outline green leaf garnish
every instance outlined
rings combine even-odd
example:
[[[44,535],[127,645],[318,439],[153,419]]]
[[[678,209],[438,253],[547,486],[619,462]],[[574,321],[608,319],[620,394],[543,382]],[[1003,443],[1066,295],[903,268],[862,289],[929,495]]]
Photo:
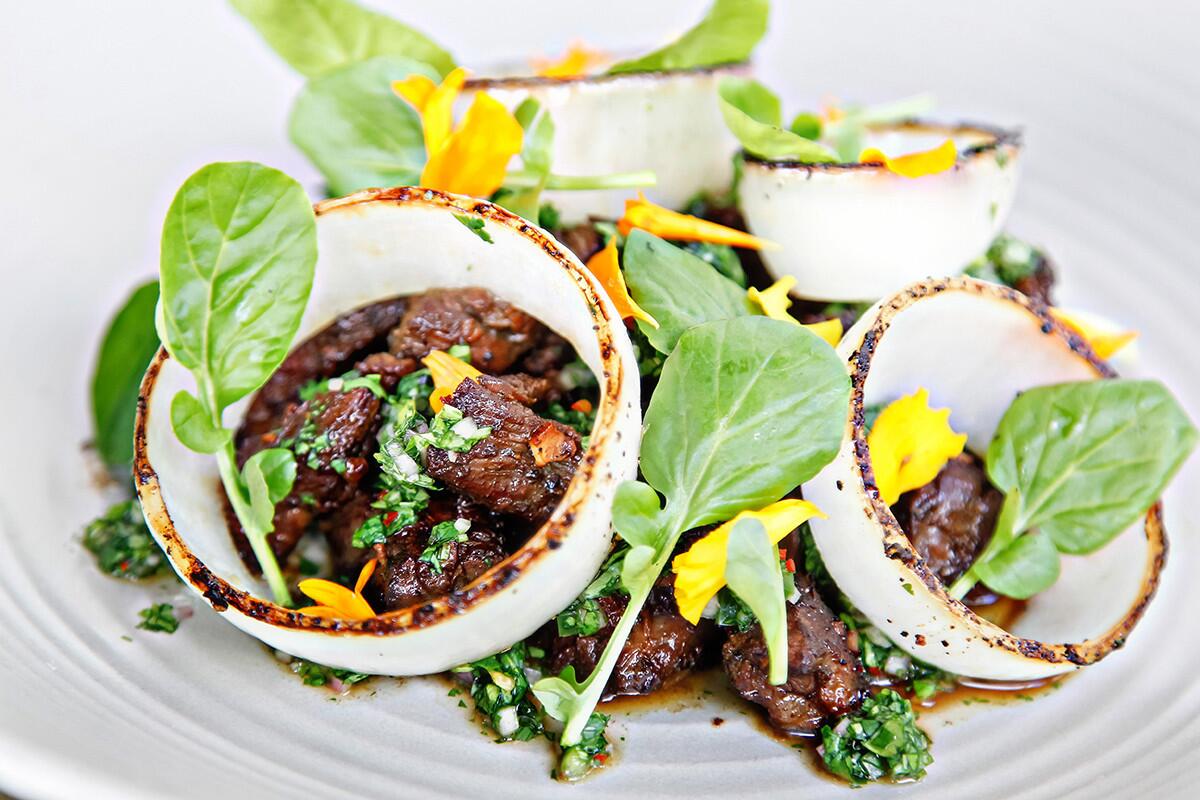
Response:
[[[156,321],[159,335],[174,359],[193,374],[198,392],[173,398],[172,421],[183,444],[207,450],[216,441],[225,408],[259,388],[282,362],[296,333],[311,287],[316,257],[316,231],[312,207],[300,186],[285,174],[261,165],[243,162],[210,164],[192,175],[179,190],[164,221],[160,274],[160,298]],[[278,604],[290,605],[290,595],[268,541],[273,505],[285,483],[290,487],[283,449],[265,452],[256,464],[239,474],[231,436],[226,436],[216,454],[224,488]],[[208,420],[203,425],[196,416],[199,412]]]
[[[696,68],[744,61],[749,58],[758,43],[766,33],[770,6],[768,0],[715,0],[705,17],[695,26],[673,43],[640,58],[620,62],[609,69],[609,73],[619,73]]]
[[[142,621],[138,623],[137,627],[144,630],[172,634],[178,629],[180,622],[175,615],[173,605],[166,603],[159,603],[138,611]]]
[[[1098,550],[1146,513],[1195,446],[1199,434],[1174,396],[1158,381],[1112,379],[1074,382],[1033,388],[1016,397],[1001,420],[987,452],[987,476],[1006,496],[993,536],[973,567],[950,588],[953,595],[962,598],[979,578],[997,591],[1023,599],[1051,585],[1058,575],[1058,553],[1085,554]],[[1034,528],[1043,535],[1026,542]]]
[[[492,237],[485,229],[485,221],[481,218],[466,215],[454,214],[454,218],[457,220],[480,239],[486,243],[490,244],[494,243]]]
[[[110,470],[123,472],[127,479],[133,458],[133,431],[138,396],[143,373],[159,347],[159,340],[154,325],[155,308],[158,298],[158,281],[150,281],[138,287],[114,316],[102,340],[97,356],[91,384],[91,402],[94,442],[97,453]]]
[[[391,82],[416,73],[434,76],[425,64],[394,56],[383,56],[366,61],[347,65],[309,81],[296,99],[289,121],[289,137],[322,173],[332,194],[342,195],[366,188],[417,184],[426,159],[421,118],[412,107],[392,91]]]
[[[565,750],[578,744],[634,622],[683,531],[733,516],[744,508],[758,508],[776,500],[820,470],[838,452],[850,380],[833,350],[804,328],[760,317],[742,317],[703,324],[684,333],[663,367],[661,379],[646,412],[640,464],[646,481],[621,484],[613,505],[614,526],[631,548],[624,558],[622,581],[631,598],[593,672],[582,683],[575,680],[573,669],[538,681],[533,690],[549,714],[565,722],[561,743]],[[712,398],[704,403],[694,402],[697,397]]]
[[[751,79],[728,76],[721,79],[718,90],[720,107],[727,126],[749,154],[767,160],[790,160],[806,163],[830,163],[839,160],[834,152],[821,143],[781,127],[781,113],[779,100],[772,92],[760,83]]]
[[[705,322],[751,315],[753,311],[744,289],[721,274],[700,258],[641,229],[634,229],[627,238],[622,256],[625,279],[635,301],[660,324],[658,329],[639,323],[639,328],[653,347],[663,353],[670,353],[684,332]]]
[[[454,68],[455,63],[451,55],[423,34],[383,14],[369,10],[350,0],[230,0],[233,7],[252,23],[266,41],[286,62],[303,75],[313,77],[350,64],[383,55],[400,56],[429,64],[439,78]]]
[[[778,686],[787,680],[788,668],[786,608],[781,581],[778,549],[759,520],[747,518],[734,525],[729,535],[725,576],[729,589],[750,608],[760,625],[769,656],[768,681]]]

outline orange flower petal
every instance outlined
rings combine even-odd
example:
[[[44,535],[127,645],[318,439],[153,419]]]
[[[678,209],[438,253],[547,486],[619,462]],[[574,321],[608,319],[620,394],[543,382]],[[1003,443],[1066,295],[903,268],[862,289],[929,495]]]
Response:
[[[617,309],[623,319],[631,317],[641,320],[655,328],[659,328],[659,323],[639,306],[629,294],[619,266],[615,237],[610,239],[605,248],[592,256],[586,264],[587,269],[597,278]]]
[[[1135,331],[1123,330],[1115,325],[1104,325],[1098,320],[1080,314],[1052,306],[1048,312],[1064,325],[1087,341],[1099,358],[1107,360],[1136,339],[1138,335]]]
[[[557,59],[535,59],[531,61],[538,75],[543,77],[560,78],[567,78],[585,75],[610,59],[603,51],[589,49],[582,41],[575,41],[570,44],[565,54]]]
[[[431,139],[430,126],[434,119],[427,111],[425,126],[428,155],[421,180],[423,186],[444,191],[485,198],[495,192],[503,182],[510,159],[522,150],[523,128],[502,103],[486,94],[478,93],[462,121],[440,148],[428,146]]]
[[[429,399],[430,406],[434,412],[438,412],[443,408],[445,398],[452,394],[461,382],[468,378],[477,380],[483,375],[480,371],[468,363],[452,356],[444,351],[435,350],[421,360],[430,371],[434,386]]]
[[[329,615],[346,619],[357,620],[370,619],[376,615],[367,601],[359,594],[332,581],[314,578],[301,581],[298,586],[300,591],[318,603],[318,607],[330,609]]]
[[[583,413],[590,413],[593,409],[593,404],[588,399],[584,398],[571,403],[570,409]]]
[[[939,173],[949,170],[955,165],[958,155],[956,147],[952,139],[946,139],[941,145],[932,149],[891,158],[876,148],[867,148],[859,155],[859,162],[866,164],[879,164],[884,166],[892,173],[908,178],[915,178]]]
[[[635,228],[639,228],[665,239],[688,241],[701,241],[751,249],[775,249],[777,245],[745,232],[707,221],[691,215],[681,214],[651,203],[639,192],[637,200],[626,200],[624,214],[617,224],[620,234],[627,235]]]
[[[374,572],[376,568],[378,559],[373,558],[366,563],[361,570],[355,586],[354,593],[361,596],[364,588]]]

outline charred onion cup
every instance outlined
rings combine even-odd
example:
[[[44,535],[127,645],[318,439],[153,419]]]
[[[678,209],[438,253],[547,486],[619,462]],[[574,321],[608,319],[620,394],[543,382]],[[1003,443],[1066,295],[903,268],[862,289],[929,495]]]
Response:
[[[805,164],[793,162],[769,162],[747,157],[740,188],[741,207],[750,232],[782,246],[762,254],[768,270],[777,278],[793,276],[797,282],[792,293],[808,299],[828,301],[874,301],[922,278],[956,275],[987,248],[1008,215],[1016,191],[1020,141],[1016,132],[966,124],[949,126],[912,122],[871,128],[865,143],[892,156],[929,149],[951,138],[960,152],[955,167],[945,172],[914,178],[902,177],[877,164]]]
[[[726,191],[734,178],[731,158],[738,145],[724,123],[717,101],[717,85],[722,76],[750,72],[746,63],[704,68],[592,75],[564,78],[536,77],[509,77],[468,80],[466,90],[485,91],[511,108],[530,96],[546,107],[555,125],[552,165],[556,175],[581,176],[647,170],[655,172],[657,184],[644,190],[650,200],[671,209],[681,208],[700,191]],[[623,214],[623,202],[634,194],[628,189],[580,191],[547,191],[543,198],[557,207],[566,222],[583,221],[590,216],[615,220]]]
[[[480,286],[526,311],[569,340],[600,381],[600,403],[588,450],[554,514],[517,552],[453,595],[358,622],[331,620],[300,614],[263,599],[266,586],[246,569],[236,551],[222,512],[222,491],[215,459],[188,450],[176,437],[170,423],[170,401],[179,390],[192,388],[190,375],[161,349],[143,379],[135,437],[135,478],[147,522],[180,577],[234,625],[275,648],[315,662],[373,674],[406,675],[440,671],[501,650],[528,635],[572,600],[593,577],[610,548],[610,507],[617,484],[635,475],[640,431],[639,377],[636,361],[620,317],[597,282],[564,247],[538,229],[490,203],[414,188],[364,191],[316,205],[320,257],[311,296],[296,342],[313,334],[346,311],[380,299],[443,287]],[[495,243],[487,243],[455,217],[479,219]],[[230,409],[227,423],[241,419],[245,401]]]
[[[919,282],[873,306],[844,337],[837,350],[847,361],[852,379],[851,403],[842,448],[835,460],[803,488],[804,495],[829,515],[809,522],[828,571],[849,600],[897,644],[921,660],[960,675],[997,680],[1028,680],[1058,675],[1095,662],[1123,644],[1154,595],[1168,547],[1159,504],[1152,506],[1142,523],[1127,530],[1103,548],[1087,556],[1063,556],[1061,578],[1050,588],[1032,598],[1010,632],[982,619],[955,598],[925,564],[877,492],[867,448],[864,410],[869,405],[893,400],[920,387],[930,390],[930,406],[951,408],[951,425],[968,435],[968,450],[984,453],[1003,414],[1018,392],[1040,385],[1115,376],[1085,342],[1055,321],[1043,307],[1012,289],[964,278]]]

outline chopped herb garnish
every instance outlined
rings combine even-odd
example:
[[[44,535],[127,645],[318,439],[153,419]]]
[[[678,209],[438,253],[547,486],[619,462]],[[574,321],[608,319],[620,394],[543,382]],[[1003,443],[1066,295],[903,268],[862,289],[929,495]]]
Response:
[[[485,223],[483,219],[464,215],[455,214],[454,217],[483,241],[490,244],[495,243],[488,232],[484,229]]]
[[[919,779],[933,760],[929,750],[929,737],[916,725],[916,716],[909,702],[893,690],[885,689],[877,695],[866,700],[858,714],[843,717],[835,727],[825,726],[821,730],[823,759],[829,771],[856,785],[888,777],[894,779]]]
[[[608,758],[609,744],[605,732],[610,716],[597,712],[593,712],[583,729],[579,743],[564,750],[558,768],[558,775],[562,780],[573,781],[583,778],[593,769],[604,764]]]
[[[467,452],[476,444],[491,434],[491,427],[476,425],[473,419],[464,415],[462,411],[448,404],[443,404],[442,409],[437,413],[429,424],[428,433],[418,434],[414,437],[420,440],[426,445],[450,452]]]
[[[448,520],[436,524],[431,531],[425,548],[417,558],[428,565],[435,574],[442,574],[442,562],[450,556],[450,546],[456,542],[464,542],[468,541],[467,532],[470,528],[470,520],[460,518],[452,521]]]
[[[154,632],[173,633],[178,629],[180,623],[174,613],[174,606],[168,603],[159,603],[138,611],[142,621],[136,626],[140,629]]]
[[[593,407],[586,411],[575,407],[566,407],[556,402],[548,405],[543,415],[545,418],[557,421],[573,428],[582,436],[587,436],[591,431],[594,425],[597,410]]]
[[[539,208],[537,218],[537,222],[538,226],[548,231],[554,232],[558,231],[561,225],[561,216],[559,210],[551,204],[547,203],[542,203]]]
[[[306,577],[316,576],[320,571],[320,565],[317,563],[301,555],[299,562],[298,569],[300,574]]]
[[[541,711],[530,701],[529,683],[525,673],[526,659],[529,655],[525,644],[520,642],[503,652],[457,668],[455,672],[470,672],[473,680],[470,690],[478,711],[484,716],[485,725],[499,736],[499,741],[528,740],[542,733]]]
[[[387,394],[382,386],[380,376],[376,374],[361,375],[355,371],[349,371],[341,376],[320,381],[310,381],[299,389],[299,396],[302,401],[310,401],[320,394],[332,391],[346,393],[359,388],[367,388],[379,398],[386,398]]]
[[[467,344],[460,343],[453,345],[448,348],[447,352],[451,357],[462,361],[468,364],[471,364],[471,347]]]
[[[366,680],[370,675],[327,666],[301,659],[297,659],[291,662],[291,668],[301,679],[304,684],[310,686],[325,686],[337,680],[347,687]]]
[[[625,554],[630,549],[626,546],[620,546],[603,564],[597,576],[569,606],[556,616],[557,631],[560,636],[590,636],[598,632],[608,624],[608,617],[596,599],[623,592],[621,577]]]
[[[134,499],[113,505],[104,514],[87,525],[83,535],[82,544],[94,554],[101,570],[115,577],[134,579],[151,577],[164,574],[168,571],[166,558],[147,528],[138,501]]]
[[[725,586],[717,594],[718,608],[715,621],[718,626],[735,628],[738,632],[746,632],[757,620],[750,608]]]

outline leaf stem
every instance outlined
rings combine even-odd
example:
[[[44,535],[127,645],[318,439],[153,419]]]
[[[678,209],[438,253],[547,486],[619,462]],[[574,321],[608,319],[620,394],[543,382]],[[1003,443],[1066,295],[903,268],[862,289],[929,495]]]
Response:
[[[244,531],[270,589],[275,603],[284,607],[293,607],[291,595],[269,541],[270,528],[261,531],[256,523],[245,495],[236,465],[236,456],[231,437],[216,454],[222,483],[238,520]],[[221,421],[215,420],[219,427]]]
[[[585,190],[639,188],[657,185],[654,171],[640,171],[591,176],[568,176],[552,174],[544,175],[530,171],[513,171],[506,174],[504,186],[510,188],[534,188],[544,184],[544,188],[550,190]]]

